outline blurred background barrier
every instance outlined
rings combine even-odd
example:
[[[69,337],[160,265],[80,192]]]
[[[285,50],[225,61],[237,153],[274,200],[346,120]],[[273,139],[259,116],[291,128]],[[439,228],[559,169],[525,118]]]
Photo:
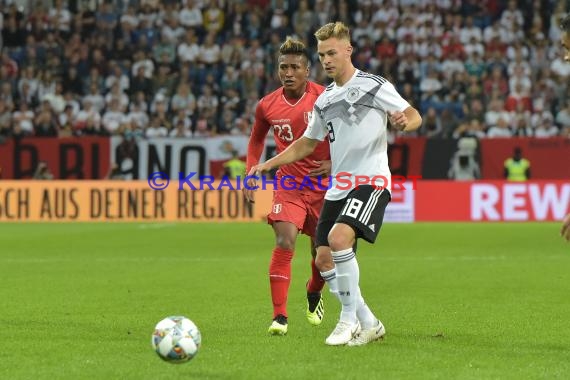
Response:
[[[216,181],[212,185],[213,189],[195,184],[198,190],[192,190],[186,185],[180,191],[178,180],[171,180],[164,190],[152,190],[147,181],[45,181],[24,180],[20,181],[0,181],[0,222],[48,221],[59,222],[224,222],[263,222],[271,206],[272,191],[270,186],[256,192],[254,205],[244,200],[241,190],[233,190]],[[405,184],[405,188],[394,188],[392,194],[392,200],[386,211],[385,222],[477,221],[550,221],[559,220],[570,211],[570,182],[561,180],[516,182],[498,181],[442,181],[424,180]]]
[[[146,181],[0,181],[0,221],[8,222],[23,221],[36,222],[40,221],[69,222],[163,222],[186,221],[198,222],[213,221],[227,221],[235,222],[263,220],[271,204],[271,190],[261,191],[256,194],[256,203],[250,204],[243,197],[241,191],[224,189],[216,190],[190,190],[186,185],[185,190],[179,191],[177,181],[173,181],[163,190],[153,190]]]
[[[117,173],[125,179],[145,179],[155,171],[165,172],[170,178],[178,178],[178,173],[221,176],[223,172],[223,164],[232,158],[232,152],[237,151],[240,158],[245,160],[248,136],[224,136],[188,139],[172,138],[130,139],[117,136],[109,137],[53,138],[28,138],[21,140],[11,139],[0,145],[0,179],[32,179],[39,162],[45,162],[55,179],[107,179],[113,164],[118,165]],[[481,180],[503,179],[505,160],[511,157],[515,148],[521,148],[523,158],[530,160],[532,179],[570,179],[570,166],[558,163],[565,163],[570,155],[570,139],[561,137],[547,138],[515,138],[477,139],[471,138],[451,139],[428,139],[423,137],[398,138],[389,145],[391,173],[404,176],[419,175],[424,179],[459,179],[450,175],[450,169],[460,157],[469,158],[472,165],[477,165]],[[271,157],[276,153],[273,138],[268,138],[261,160]]]
[[[437,181],[420,181],[415,192],[415,221],[546,221],[561,220],[570,209],[570,181],[551,180],[549,181],[531,181],[519,182],[497,181],[471,181],[459,182]]]

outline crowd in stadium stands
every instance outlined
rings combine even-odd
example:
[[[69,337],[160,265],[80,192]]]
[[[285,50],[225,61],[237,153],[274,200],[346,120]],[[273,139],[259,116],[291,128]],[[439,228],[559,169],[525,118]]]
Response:
[[[301,38],[313,52],[312,79],[324,84],[329,83],[316,58],[314,31],[327,22],[339,20],[351,26],[355,65],[359,68],[388,78],[423,116],[423,125],[418,134],[433,137],[570,136],[570,65],[562,59],[559,22],[567,10],[567,1],[521,0],[338,0],[169,0],[115,0],[97,1],[31,0],[25,9],[14,0],[4,2],[0,19],[2,52],[0,60],[0,138],[30,136],[118,135],[145,138],[158,136],[191,137],[225,134],[249,135],[258,98],[279,86],[276,76],[276,54],[281,43],[290,35]]]

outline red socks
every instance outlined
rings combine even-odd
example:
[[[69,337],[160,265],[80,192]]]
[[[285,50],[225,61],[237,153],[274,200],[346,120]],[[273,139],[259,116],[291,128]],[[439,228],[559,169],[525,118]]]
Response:
[[[325,281],[321,276],[320,272],[317,268],[315,264],[314,259],[311,260],[312,275],[307,284],[307,292],[310,293],[318,293],[322,291],[323,287],[324,287]]]
[[[274,313],[273,314],[273,318],[280,314],[287,317],[287,313],[286,308],[288,291],[291,279],[291,262],[293,255],[293,251],[276,247],[273,251],[269,269],[269,276]]]

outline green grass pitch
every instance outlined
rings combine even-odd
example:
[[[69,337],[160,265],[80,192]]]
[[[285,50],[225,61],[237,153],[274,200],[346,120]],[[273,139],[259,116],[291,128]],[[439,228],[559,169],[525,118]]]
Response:
[[[305,283],[309,273],[308,241],[305,236],[298,241],[289,300],[289,335],[275,338],[265,334],[272,318],[267,272],[273,238],[269,225],[253,224],[0,224],[0,324],[2,340],[0,347],[0,379],[423,379],[567,379],[570,375],[570,247],[558,235],[559,223],[449,224],[385,224],[376,244],[359,243],[362,294],[387,327],[387,339],[362,347],[327,347],[323,341],[335,326],[340,308],[336,300],[326,291],[324,323],[316,328],[305,322]],[[203,335],[203,346],[194,360],[179,366],[162,362],[151,349],[150,338],[155,323],[169,315],[185,315],[196,322]]]

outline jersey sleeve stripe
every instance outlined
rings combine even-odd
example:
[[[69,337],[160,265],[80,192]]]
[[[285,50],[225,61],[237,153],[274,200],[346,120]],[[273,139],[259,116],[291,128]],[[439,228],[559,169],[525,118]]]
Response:
[[[370,79],[376,82],[380,85],[384,84],[387,80],[381,76],[364,73],[361,72],[357,74],[357,77],[361,78]]]

